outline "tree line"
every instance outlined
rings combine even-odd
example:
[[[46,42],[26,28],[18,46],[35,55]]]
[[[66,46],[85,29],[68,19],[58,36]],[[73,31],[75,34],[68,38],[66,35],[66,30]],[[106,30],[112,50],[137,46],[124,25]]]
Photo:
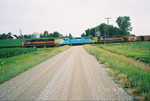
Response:
[[[125,16],[121,17],[121,16],[117,18],[116,22],[118,26],[119,27],[116,27],[112,25],[107,25],[106,23],[102,23],[99,25],[95,27],[85,30],[85,33],[81,34],[82,37],[89,36],[89,37],[93,37],[98,36],[97,33],[97,31],[100,35],[100,37],[105,38],[112,37],[123,36],[127,36],[131,35],[130,32],[131,30],[132,32],[132,29],[130,21],[130,17],[129,16]]]
[[[31,38],[31,35],[15,35],[17,34],[12,35],[11,31],[10,33],[9,31],[7,35],[6,33],[0,34],[0,39],[12,39],[13,37],[17,39],[20,39],[24,37],[25,38]]]
[[[69,38],[73,37],[71,33],[70,32],[68,36],[66,35],[65,37],[64,35],[59,33],[59,32],[56,31],[52,33],[47,32],[49,31],[45,31],[42,33],[40,33],[40,38],[44,38],[57,37],[58,38],[71,37]],[[26,34],[24,35],[18,35],[14,34],[14,35],[10,32],[9,31],[7,35],[6,33],[0,34],[0,39],[12,39],[12,37],[15,37],[17,39],[28,38],[32,38],[32,35],[31,34],[27,35]]]
[[[68,37],[72,38],[73,37],[71,33],[69,33],[69,35],[64,36],[64,35],[59,33],[59,32],[56,31],[52,33],[47,32],[49,31],[44,31],[44,33],[40,33],[40,38],[47,37],[55,37],[59,38],[62,37],[60,38]]]
[[[61,37],[63,35],[61,34],[60,33],[56,31],[52,33],[47,32],[49,31],[44,31],[44,33],[40,33],[40,38],[49,37]]]

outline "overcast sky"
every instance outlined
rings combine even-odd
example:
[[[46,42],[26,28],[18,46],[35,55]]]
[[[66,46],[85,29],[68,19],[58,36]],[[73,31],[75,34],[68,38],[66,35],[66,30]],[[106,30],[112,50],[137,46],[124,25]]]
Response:
[[[34,32],[38,32],[40,33],[46,30],[50,32],[58,31],[59,32],[64,35],[68,35],[70,33],[74,36],[80,36],[87,28],[91,28],[96,26],[102,23],[106,23],[106,21],[105,17],[111,17],[110,24],[117,26],[116,22],[117,17],[122,16],[130,16],[133,29],[131,33],[138,35],[150,35],[150,0],[0,0],[0,34],[5,33],[11,32],[14,34],[19,34],[19,30],[21,29],[24,35],[25,34],[31,34]]]

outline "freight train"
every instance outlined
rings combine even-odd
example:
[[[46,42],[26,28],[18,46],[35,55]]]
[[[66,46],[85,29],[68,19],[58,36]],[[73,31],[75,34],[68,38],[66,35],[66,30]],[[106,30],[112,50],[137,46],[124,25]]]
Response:
[[[128,42],[143,41],[150,41],[150,35],[146,35],[148,36],[126,36],[120,37],[122,36],[118,36],[111,38],[100,38],[96,39],[93,43],[93,41],[91,41],[90,37],[77,37],[69,38],[65,38],[59,43],[61,44],[56,44],[56,43],[55,39],[39,39],[25,40],[27,41],[22,43],[22,47],[42,47],[46,46],[47,47],[56,46],[71,45],[75,45],[88,44],[92,44],[96,43],[94,44],[110,43],[115,43]]]
[[[91,43],[91,39],[88,37],[74,37],[72,38],[65,38],[59,43],[61,44],[56,44],[56,43],[55,39],[38,39],[26,40],[26,42],[22,42],[22,47],[42,47],[46,46],[47,47],[56,46],[71,45],[75,45],[86,44],[90,44]]]

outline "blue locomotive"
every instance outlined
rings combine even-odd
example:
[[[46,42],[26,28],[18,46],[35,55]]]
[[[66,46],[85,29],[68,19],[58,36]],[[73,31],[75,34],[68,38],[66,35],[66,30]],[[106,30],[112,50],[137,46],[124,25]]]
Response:
[[[74,37],[72,38],[64,38],[62,42],[60,43],[63,45],[71,45],[69,44],[73,45],[86,44],[87,44],[91,43],[91,39],[88,37]]]

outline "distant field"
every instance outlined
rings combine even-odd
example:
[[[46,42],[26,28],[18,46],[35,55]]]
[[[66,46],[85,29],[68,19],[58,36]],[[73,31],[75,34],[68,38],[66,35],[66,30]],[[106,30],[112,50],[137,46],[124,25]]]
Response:
[[[8,48],[6,47],[21,47],[23,41],[24,43],[25,41],[26,40],[30,40],[32,39],[2,39],[4,40],[0,40],[0,48],[4,47]],[[54,38],[56,41],[56,43],[59,43],[59,40],[61,39],[52,37],[50,38]],[[44,39],[46,38],[41,38]]]
[[[132,58],[137,59],[135,60],[139,60],[146,63],[150,63],[150,40],[148,43],[148,41],[146,42],[135,42],[125,43],[121,43],[105,44],[100,44],[94,45],[94,46],[108,50],[114,53],[115,53],[126,56]]]

